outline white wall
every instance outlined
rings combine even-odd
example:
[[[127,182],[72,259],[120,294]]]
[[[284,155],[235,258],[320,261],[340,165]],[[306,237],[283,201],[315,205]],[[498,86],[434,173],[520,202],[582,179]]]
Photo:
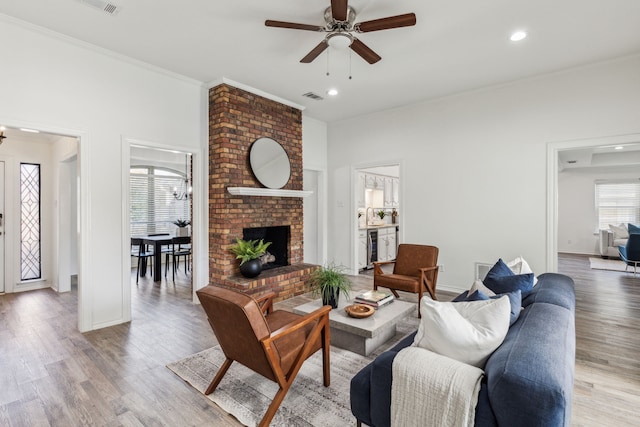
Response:
[[[508,259],[522,254],[538,274],[547,270],[546,259],[546,151],[548,142],[633,133],[640,131],[640,56],[608,62],[378,113],[329,125],[329,252],[345,265],[355,265],[349,241],[355,237],[354,222],[349,220],[352,209],[352,169],[362,164],[387,161],[389,157],[402,159],[403,196],[402,202],[404,242],[434,244],[440,248],[439,263],[446,267],[439,277],[440,288],[467,289],[474,279],[474,262],[494,262],[500,257]],[[425,79],[425,84],[438,84]]]
[[[558,174],[558,251],[566,253],[591,254],[600,255],[598,225],[594,193],[596,180],[638,179],[640,175],[640,168],[636,166],[620,166],[613,168],[600,168],[566,169]]]
[[[327,123],[303,115],[302,119],[303,159],[303,168],[307,177],[313,176],[313,182],[311,186],[317,193],[311,196],[315,200],[303,200],[305,214],[303,219],[305,230],[304,242],[305,252],[305,262],[316,262],[324,265],[327,261],[327,197]],[[317,227],[311,231],[309,222],[317,222]],[[310,236],[318,236],[319,242]],[[309,188],[309,183],[305,183],[305,189]],[[307,248],[314,249],[307,254]],[[309,212],[310,208],[317,212]]]
[[[79,314],[80,330],[88,330],[128,321],[131,313],[127,308],[130,283],[123,283],[124,271],[123,250],[126,246],[122,232],[126,196],[122,186],[123,166],[122,139],[127,138],[153,142],[168,147],[179,145],[195,152],[200,151],[207,139],[201,134],[202,102],[203,87],[198,83],[161,72],[64,38],[59,38],[44,30],[34,30],[6,17],[0,17],[0,38],[3,42],[2,57],[4,66],[0,67],[0,122],[10,126],[20,125],[81,136],[79,169],[83,187],[80,200],[82,237],[80,282],[80,297],[82,310]],[[202,216],[206,215],[206,204],[202,204]],[[203,283],[194,283],[196,289]]]

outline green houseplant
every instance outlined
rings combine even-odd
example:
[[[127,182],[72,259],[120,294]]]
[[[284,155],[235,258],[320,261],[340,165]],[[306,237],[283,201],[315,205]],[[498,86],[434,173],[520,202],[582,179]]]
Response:
[[[323,305],[331,305],[333,309],[337,307],[340,293],[344,294],[348,300],[351,287],[351,283],[347,277],[343,272],[343,268],[332,264],[328,264],[317,269],[311,274],[309,283],[310,283],[314,296],[321,296]]]
[[[236,259],[240,259],[240,272],[246,277],[255,277],[260,274],[262,267],[259,257],[264,253],[271,243],[272,242],[264,242],[263,239],[257,240],[245,240],[237,238],[236,243],[231,246],[229,250],[236,255]]]
[[[171,222],[178,227],[177,233],[175,233],[179,236],[187,236],[189,231],[185,228],[190,225],[190,220],[178,219],[174,221]]]

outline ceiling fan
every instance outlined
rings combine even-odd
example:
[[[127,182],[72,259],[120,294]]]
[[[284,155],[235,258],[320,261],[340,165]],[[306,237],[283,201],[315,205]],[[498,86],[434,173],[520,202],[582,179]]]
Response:
[[[340,45],[347,46],[371,65],[377,62],[382,58],[351,33],[363,33],[416,25],[416,15],[411,13],[367,21],[358,23],[354,23],[356,16],[355,10],[348,5],[348,0],[331,0],[331,5],[325,10],[324,17],[326,24],[322,26],[270,20],[265,21],[266,26],[328,33],[323,40],[304,57],[299,62],[304,63],[310,63],[316,58],[330,45]]]

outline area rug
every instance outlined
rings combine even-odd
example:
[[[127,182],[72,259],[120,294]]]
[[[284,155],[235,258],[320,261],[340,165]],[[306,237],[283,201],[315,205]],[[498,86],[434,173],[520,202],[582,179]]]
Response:
[[[590,257],[589,260],[591,269],[607,270],[616,271],[625,271],[626,265],[623,261],[616,259],[604,259],[600,258]]]
[[[355,421],[350,409],[350,381],[357,372],[369,363],[379,354],[392,346],[409,333],[416,329],[418,320],[416,312],[416,318],[409,317],[397,325],[397,332],[394,338],[368,357],[363,356],[335,347],[331,347],[331,387],[323,387],[321,350],[315,354],[305,362],[270,425],[287,427],[338,426],[353,425]],[[270,381],[237,363],[233,363],[215,392],[206,397],[239,420],[242,424],[253,427],[259,423],[276,393],[278,388],[277,384]],[[219,345],[167,365],[167,367],[201,393],[206,389],[225,359]]]

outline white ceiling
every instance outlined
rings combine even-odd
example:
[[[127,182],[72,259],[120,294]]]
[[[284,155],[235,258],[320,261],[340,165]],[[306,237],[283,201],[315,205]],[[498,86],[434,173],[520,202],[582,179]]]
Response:
[[[378,0],[350,0],[349,4],[357,11],[357,22],[412,12],[417,14],[417,26],[361,34],[357,37],[383,57],[379,63],[370,66],[354,53],[350,61],[353,79],[349,80],[349,53],[330,49],[330,76],[326,76],[327,68],[326,51],[311,64],[302,64],[298,61],[322,40],[323,33],[264,27],[265,19],[323,25],[323,13],[330,0],[111,0],[120,12],[112,16],[78,0],[0,0],[0,13],[23,20],[203,82],[210,82],[225,78],[259,89],[306,107],[305,115],[329,122],[430,99],[640,52],[640,0],[442,0],[438,1]],[[525,29],[530,36],[518,44],[509,40],[510,32]],[[324,101],[315,101],[301,96],[309,90],[325,97]],[[341,93],[332,99],[325,94],[330,87],[336,87]]]

